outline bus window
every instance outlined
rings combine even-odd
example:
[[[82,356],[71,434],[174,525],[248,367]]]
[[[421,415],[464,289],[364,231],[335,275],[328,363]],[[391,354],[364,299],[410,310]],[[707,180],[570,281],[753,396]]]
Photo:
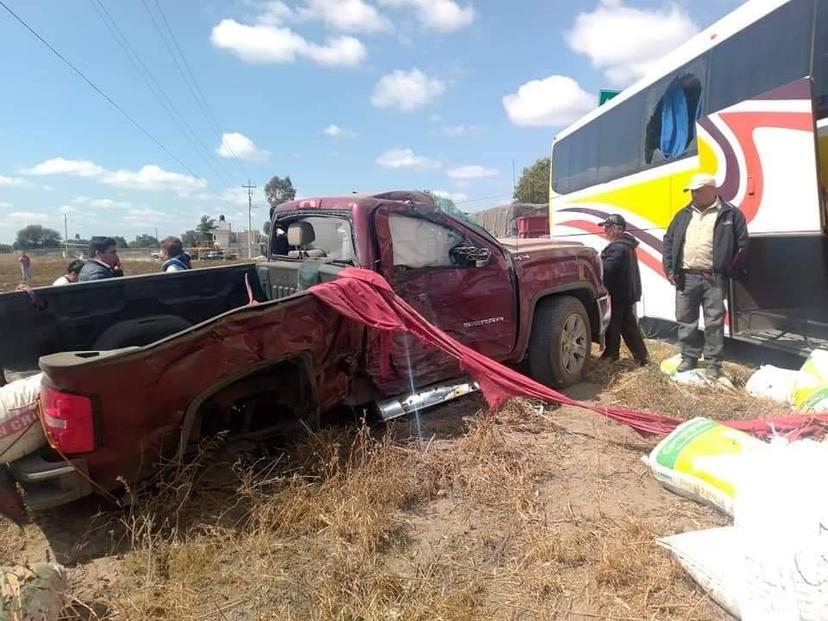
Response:
[[[570,165],[569,148],[571,135],[563,139],[555,141],[553,146],[551,167],[552,183],[552,187],[555,192],[559,194],[565,194],[571,191],[570,184]]]
[[[570,191],[574,191],[588,187],[597,183],[597,174],[598,168],[597,164],[599,147],[598,142],[599,137],[598,128],[595,123],[590,123],[576,131],[569,139],[572,143],[570,147],[569,159],[570,163]]]
[[[792,82],[809,74],[810,50],[810,37],[803,34],[811,32],[813,0],[791,0],[760,20],[713,48],[712,55],[707,112],[716,112],[747,99]]]
[[[703,104],[703,88],[706,72],[705,59],[698,59],[673,74],[662,79],[649,90],[645,120],[644,160],[646,164],[658,164],[696,153],[695,121],[702,116]]]
[[[596,120],[599,126],[600,140],[598,181],[604,183],[639,171],[641,167],[641,154],[642,133],[641,129],[644,99],[642,95],[635,95],[611,109]]]
[[[828,0],[818,0],[816,26],[814,39],[813,62],[813,92],[818,119],[828,117]]]

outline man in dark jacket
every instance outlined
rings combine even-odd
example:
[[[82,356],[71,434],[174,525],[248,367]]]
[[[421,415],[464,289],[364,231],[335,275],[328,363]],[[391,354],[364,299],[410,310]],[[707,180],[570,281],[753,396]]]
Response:
[[[119,266],[120,262],[116,247],[116,243],[114,239],[107,237],[94,236],[90,241],[90,249],[89,247],[90,258],[84,265],[80,272],[79,279],[81,282],[111,278],[124,275]]]
[[[676,214],[663,238],[663,265],[666,276],[676,288],[676,316],[682,359],[678,370],[682,372],[695,368],[702,353],[708,364],[708,376],[720,378],[723,359],[725,300],[728,278],[740,270],[745,261],[748,244],[748,233],[746,221],[741,211],[719,197],[715,180],[710,174],[696,174],[684,190],[692,193],[691,203]],[[699,310],[701,306],[704,319],[704,335],[698,330]]]
[[[642,366],[649,362],[648,352],[635,313],[635,305],[641,298],[642,289],[639,268],[635,250],[639,242],[626,231],[626,220],[619,214],[613,214],[601,223],[605,236],[610,242],[601,253],[604,276],[603,280],[611,298],[611,319],[605,335],[606,346],[601,358],[608,360],[619,360],[621,336],[636,360]]]

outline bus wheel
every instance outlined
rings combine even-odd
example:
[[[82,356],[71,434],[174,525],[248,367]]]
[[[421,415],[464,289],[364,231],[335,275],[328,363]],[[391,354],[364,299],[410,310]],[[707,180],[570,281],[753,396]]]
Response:
[[[542,300],[536,307],[528,352],[529,366],[533,378],[549,387],[565,387],[580,382],[588,367],[591,347],[590,321],[583,305],[577,298],[569,296],[561,296]]]

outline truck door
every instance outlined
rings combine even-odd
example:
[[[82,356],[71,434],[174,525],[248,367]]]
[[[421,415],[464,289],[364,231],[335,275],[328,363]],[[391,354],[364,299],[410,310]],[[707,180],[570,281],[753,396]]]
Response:
[[[499,246],[439,213],[425,216],[415,211],[379,208],[376,218],[377,234],[380,241],[381,272],[397,293],[430,321],[461,342],[490,357],[503,360],[513,351],[516,335],[515,304],[515,290],[508,260]]]

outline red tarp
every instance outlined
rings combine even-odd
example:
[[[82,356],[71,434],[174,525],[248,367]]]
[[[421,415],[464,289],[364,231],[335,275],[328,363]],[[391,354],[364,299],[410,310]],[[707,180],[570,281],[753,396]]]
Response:
[[[386,280],[376,273],[364,269],[350,268],[343,271],[336,280],[311,287],[309,292],[344,316],[385,333],[397,332],[412,334],[424,343],[453,357],[477,381],[488,404],[494,411],[511,397],[526,397],[591,410],[632,428],[642,434],[667,435],[684,421],[670,417],[615,407],[603,407],[576,401],[529,378],[465,346],[431,324],[394,292]],[[721,421],[729,426],[760,436],[790,432],[797,436],[817,429],[828,422],[828,415],[795,416],[747,421]],[[391,350],[387,339],[380,339],[381,355],[386,362],[383,366],[388,369]]]

